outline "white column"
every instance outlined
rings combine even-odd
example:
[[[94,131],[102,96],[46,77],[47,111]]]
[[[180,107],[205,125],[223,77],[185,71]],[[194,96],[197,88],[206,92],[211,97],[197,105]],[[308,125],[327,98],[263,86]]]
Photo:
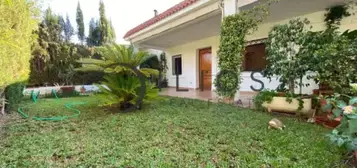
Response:
[[[234,14],[236,14],[238,12],[237,9],[237,1],[239,0],[224,0],[224,16],[228,16]]]

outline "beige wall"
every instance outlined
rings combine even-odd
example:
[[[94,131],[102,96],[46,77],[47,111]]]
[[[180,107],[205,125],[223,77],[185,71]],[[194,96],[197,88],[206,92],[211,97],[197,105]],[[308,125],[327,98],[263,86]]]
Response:
[[[308,18],[311,23],[310,24],[312,27],[311,31],[320,31],[326,29],[325,25],[324,18],[325,11],[320,11],[318,12],[312,13],[300,16],[298,17],[301,18]],[[259,29],[251,35],[247,37],[248,41],[256,39],[267,38],[268,34],[272,27],[276,24],[284,24],[290,22],[288,21],[294,18],[289,18],[291,19],[281,20],[283,21],[265,23],[259,26]],[[348,17],[342,20],[340,28],[341,28],[341,31],[344,31],[348,29],[357,29],[357,17],[356,15]]]
[[[176,76],[172,75],[172,56],[181,55],[182,57],[182,74],[179,79],[180,83],[180,87],[195,88],[199,88],[198,70],[199,72],[198,65],[198,50],[201,49],[211,47],[212,49],[212,76],[215,77],[217,70],[217,52],[219,44],[219,36],[210,37],[196,41],[191,42],[181,45],[170,48],[165,51],[167,56],[168,66],[167,77],[169,81],[169,86],[176,86]]]

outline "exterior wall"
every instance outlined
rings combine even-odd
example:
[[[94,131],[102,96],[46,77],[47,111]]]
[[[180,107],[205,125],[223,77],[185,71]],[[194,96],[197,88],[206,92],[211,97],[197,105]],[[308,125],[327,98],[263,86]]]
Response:
[[[237,1],[238,5],[237,8],[238,6],[238,8],[252,3],[257,1],[259,0],[237,0],[238,2]]]
[[[295,17],[298,18],[308,18],[311,23],[310,24],[312,27],[311,31],[320,31],[326,29],[325,25],[324,18],[325,11],[320,11],[318,12],[312,13],[300,16]],[[248,41],[257,39],[266,38],[267,37],[269,32],[274,25],[279,24],[283,24],[288,23],[289,20],[294,19],[292,18],[288,19],[287,19],[276,22],[271,22],[260,25],[258,31],[247,37]],[[357,15],[353,15],[349,17],[342,20],[340,28],[342,32],[348,29],[356,29],[357,27]]]
[[[325,11],[321,11],[312,13],[301,16],[298,17],[303,18],[307,18],[311,21],[312,31],[320,31],[325,29],[325,25],[324,18]],[[272,27],[277,24],[283,24],[287,23],[290,19],[286,19],[281,21],[262,24],[256,32],[246,38],[249,41],[268,37],[268,34]],[[260,88],[261,84],[256,82],[252,80],[250,76],[251,72],[243,72],[242,77],[242,82],[241,86],[240,91],[251,91],[250,86],[252,86],[255,88]],[[357,16],[354,15],[344,19],[341,23],[340,30],[343,31],[350,29],[357,29]],[[272,78],[271,81],[263,77],[259,74],[255,74],[256,78],[264,82],[265,88],[270,89],[275,89],[280,84],[277,77]],[[308,83],[311,85],[308,87],[303,87],[302,90],[304,94],[311,94],[313,89],[319,88],[318,86],[313,80],[309,80],[305,78],[303,79],[303,83]],[[298,88],[294,91],[297,93],[300,92]]]
[[[181,54],[182,58],[182,74],[180,77],[180,87],[193,88],[199,88],[198,69],[198,50],[203,48],[212,47],[212,82],[213,82],[216,75],[218,71],[217,62],[217,54],[219,43],[219,35],[207,38],[196,41],[194,41],[181,45],[166,49],[167,54],[168,66],[169,68],[167,73],[167,77],[169,81],[169,86],[173,87],[176,86],[176,78],[172,74],[172,56],[179,55]],[[266,38],[271,28],[276,24],[283,24],[288,22],[292,18],[276,22],[270,22],[260,25],[258,31],[247,37],[248,41],[257,39]],[[308,18],[311,22],[311,26],[313,26],[313,31],[319,31],[325,29],[324,16],[325,11],[316,12],[308,14],[298,17],[303,18]],[[255,88],[260,88],[261,84],[251,79],[251,72],[243,72],[241,76],[242,79],[242,83],[240,87],[240,91],[252,91],[251,86]],[[357,29],[357,16],[351,16],[345,19],[341,23],[341,31],[344,31],[348,29]],[[259,74],[255,74],[255,78],[261,80],[264,84],[266,89],[276,89],[279,84],[277,77],[273,77],[271,80],[264,78]],[[313,80],[309,80],[305,78],[303,79],[303,83],[308,83],[311,85],[308,87],[303,87],[302,91],[305,94],[311,94],[313,89],[319,88],[318,86]],[[300,89],[296,88],[296,93],[298,93]],[[214,91],[214,85],[212,84],[212,87]],[[235,96],[238,97],[239,95]]]
[[[168,70],[166,76],[168,80],[169,87],[176,87],[176,76],[173,75],[172,64],[172,56],[181,55],[182,59],[182,75],[179,76],[179,86],[187,88],[199,88],[199,82],[198,51],[200,49],[211,47],[212,53],[212,81],[214,81],[214,78],[217,72],[217,52],[219,44],[219,35],[211,37],[188,43],[170,48],[165,50],[167,59]]]

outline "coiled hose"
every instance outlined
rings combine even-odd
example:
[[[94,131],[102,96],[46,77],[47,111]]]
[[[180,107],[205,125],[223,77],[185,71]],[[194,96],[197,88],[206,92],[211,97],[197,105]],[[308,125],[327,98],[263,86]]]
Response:
[[[34,116],[30,118],[37,121],[62,121],[67,119],[74,118],[78,117],[80,115],[81,111],[73,107],[73,106],[87,104],[87,102],[70,102],[72,103],[67,103],[65,104],[65,108],[69,110],[74,112],[74,114],[69,116],[65,116],[49,117],[42,117]],[[29,115],[24,112],[22,107],[19,107],[17,111],[24,119],[28,119],[29,117]],[[37,104],[39,93],[36,94],[36,96],[32,90],[31,94],[31,98],[35,104],[36,102]],[[55,90],[53,89],[52,88],[52,93],[56,99],[56,101],[60,101],[60,100],[57,95]]]

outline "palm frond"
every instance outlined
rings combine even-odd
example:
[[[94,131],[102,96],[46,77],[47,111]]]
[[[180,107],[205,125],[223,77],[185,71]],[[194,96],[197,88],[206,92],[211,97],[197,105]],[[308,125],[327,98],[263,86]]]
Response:
[[[82,72],[97,71],[104,71],[104,68],[100,66],[94,65],[83,65],[83,66],[79,68],[76,68],[73,70]]]
[[[106,66],[108,64],[107,61],[103,60],[88,58],[83,58],[79,60],[76,62],[83,64],[94,64],[100,66]]]
[[[155,69],[147,68],[141,68],[140,71],[141,72],[147,77],[151,77],[149,76],[152,75],[156,77],[159,76],[159,71]]]

